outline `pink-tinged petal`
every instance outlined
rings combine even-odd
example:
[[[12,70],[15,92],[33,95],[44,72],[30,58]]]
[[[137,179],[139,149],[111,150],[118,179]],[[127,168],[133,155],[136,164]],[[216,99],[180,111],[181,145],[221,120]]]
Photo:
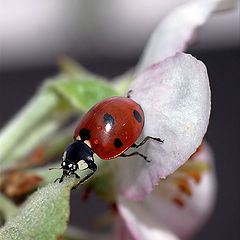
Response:
[[[126,226],[126,225],[122,218],[118,216],[117,215],[114,222],[113,231],[113,238],[111,239],[116,240],[134,240],[133,236],[130,233],[127,227]]]
[[[221,0],[195,0],[183,4],[175,9],[161,22],[153,33],[144,51],[139,63],[137,67],[137,74],[141,73],[144,69],[153,64],[163,60],[168,57],[172,56],[176,54],[176,52],[181,52],[185,50],[188,42],[190,41],[196,28],[204,24],[217,5]]]
[[[200,229],[209,216],[215,203],[216,187],[216,182],[212,154],[208,146],[204,143],[200,150],[193,156],[191,162],[187,162],[183,169],[179,170],[165,180],[161,180],[159,185],[155,189],[146,199],[138,201],[129,199],[119,196],[118,201],[118,207],[120,214],[125,221],[130,231],[138,233],[138,238],[147,240],[152,239],[151,232],[155,233],[163,228],[175,234],[181,239],[189,238]],[[187,191],[179,185],[177,180],[185,178],[190,191]],[[194,178],[192,174],[194,171],[200,173],[200,178]],[[202,168],[198,167],[203,163]],[[155,239],[161,239],[160,236]],[[141,238],[144,236],[148,236],[149,237]],[[203,166],[209,166],[204,168]]]
[[[160,137],[164,142],[149,141],[137,150],[148,157],[151,162],[144,161],[141,157],[133,157],[126,159],[121,159],[117,160],[117,164],[119,164],[118,173],[120,192],[127,197],[134,199],[142,199],[153,190],[154,186],[158,184],[160,178],[164,178],[172,173],[188,160],[200,144],[207,129],[210,112],[210,91],[207,71],[205,65],[190,55],[182,53],[178,54],[150,67],[134,81],[130,85],[129,89],[133,90],[131,94],[131,98],[141,105],[145,115],[145,124],[141,138],[147,136]]]
[[[136,240],[175,240],[179,238],[168,230],[154,217],[153,212],[149,212],[149,210],[142,202],[138,201],[130,200],[123,197],[119,197],[118,201],[118,205],[120,213],[125,222],[127,227]]]

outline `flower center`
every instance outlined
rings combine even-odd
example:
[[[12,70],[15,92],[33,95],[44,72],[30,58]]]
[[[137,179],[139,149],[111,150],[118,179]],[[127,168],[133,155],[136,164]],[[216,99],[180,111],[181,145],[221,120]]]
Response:
[[[155,191],[155,193],[162,195],[160,196],[166,198],[179,207],[184,207],[186,203],[186,199],[191,197],[193,194],[194,189],[201,181],[201,177],[203,173],[210,170],[210,166],[208,162],[204,161],[198,161],[194,159],[193,155],[186,163],[175,172],[164,180],[160,180],[158,187]]]

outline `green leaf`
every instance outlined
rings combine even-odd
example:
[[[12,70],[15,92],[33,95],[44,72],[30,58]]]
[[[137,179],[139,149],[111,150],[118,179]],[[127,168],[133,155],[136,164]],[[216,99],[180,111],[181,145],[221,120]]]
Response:
[[[63,79],[57,80],[59,81],[52,82],[48,85],[50,89],[61,95],[65,100],[69,104],[74,108],[79,111],[88,111],[93,105],[102,100],[109,97],[119,95],[112,87],[105,82],[100,80],[100,79],[83,76],[82,78],[77,78]]]
[[[74,77],[78,76],[78,77],[86,75],[92,76],[90,75],[94,76],[94,74],[90,72],[82,66],[79,63],[68,57],[61,57],[59,61],[59,65],[60,69],[62,72],[63,73],[70,77]]]
[[[108,83],[103,81],[101,77],[91,77],[85,75],[74,78],[58,76],[47,80],[40,90],[22,110],[17,114],[15,118],[4,127],[0,133],[0,164],[6,163],[6,167],[12,166],[12,163],[16,162],[28,153],[32,151],[35,145],[45,139],[46,134],[49,135],[55,130],[70,116],[74,113],[78,113],[89,110],[94,104],[105,98],[118,94]],[[13,156],[9,159],[9,152],[13,152]],[[35,134],[38,130],[41,131],[41,134]],[[43,127],[44,131],[40,128]]]
[[[72,187],[76,182],[76,178],[66,178],[64,182],[60,184],[58,183],[53,183],[46,186],[40,189],[36,192],[28,199],[19,212],[17,216],[10,221],[3,227],[0,230],[0,240],[22,239],[26,240],[31,239],[41,240],[42,239],[46,239],[50,240],[55,239],[60,239],[64,235],[66,228],[66,224],[68,220],[69,216],[69,205],[70,191]]]

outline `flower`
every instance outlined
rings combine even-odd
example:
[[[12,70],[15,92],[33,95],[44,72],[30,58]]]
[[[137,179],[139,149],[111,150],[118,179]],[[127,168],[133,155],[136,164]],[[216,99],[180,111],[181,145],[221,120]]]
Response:
[[[201,227],[211,212],[215,200],[216,186],[212,154],[209,146],[205,143],[198,149],[206,132],[208,126],[211,106],[209,82],[206,68],[203,63],[192,56],[181,52],[185,49],[187,44],[197,27],[204,23],[219,1],[202,1],[189,2],[175,9],[157,28],[153,34],[136,69],[136,80],[132,82],[128,90],[132,90],[131,98],[141,105],[145,114],[145,126],[139,141],[148,136],[159,137],[165,142],[161,144],[151,140],[138,150],[148,158],[149,163],[138,157],[133,157],[127,160],[119,158],[114,166],[118,169],[116,182],[117,190],[117,206],[121,217],[116,219],[115,228],[115,239],[168,239],[189,238]]]
[[[140,160],[138,156],[132,158],[127,162],[120,158],[117,163],[119,168],[118,175],[118,181],[119,191],[126,197],[133,199],[142,199],[150,193],[158,183],[160,178],[165,178],[176,170],[187,161],[190,156],[194,153],[200,144],[206,131],[208,124],[210,112],[210,91],[207,73],[205,65],[190,55],[182,53],[178,54],[150,67],[145,71],[130,85],[129,89],[133,90],[131,98],[141,105],[145,114],[145,124],[142,135],[142,138],[146,136],[160,137],[165,142],[161,144],[153,141],[149,141],[138,150],[150,159],[150,163]]]
[[[206,142],[204,142],[196,153],[194,153],[188,161],[179,169],[173,174],[166,178],[166,180],[160,180],[158,186],[143,200],[138,201],[125,198],[119,194],[117,201],[118,208],[120,215],[124,221],[125,225],[122,224],[122,228],[121,232],[128,232],[134,236],[134,239],[158,239],[175,239],[179,238],[183,239],[191,237],[195,232],[199,230],[210,214],[215,201],[216,181],[215,177],[212,151]]]

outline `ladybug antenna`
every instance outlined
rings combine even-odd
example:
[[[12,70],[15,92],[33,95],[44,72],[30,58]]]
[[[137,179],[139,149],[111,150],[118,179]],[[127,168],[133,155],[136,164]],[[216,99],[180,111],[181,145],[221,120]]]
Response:
[[[49,170],[53,170],[58,169],[58,170],[62,169],[62,167],[60,168],[49,168]]]

